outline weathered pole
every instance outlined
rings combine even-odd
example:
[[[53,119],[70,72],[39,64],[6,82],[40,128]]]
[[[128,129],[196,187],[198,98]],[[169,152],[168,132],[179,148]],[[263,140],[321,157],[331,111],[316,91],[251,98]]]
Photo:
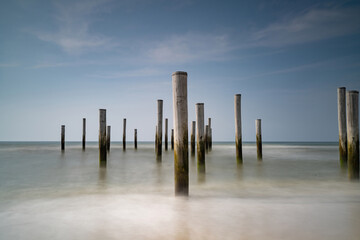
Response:
[[[187,91],[187,73],[185,72],[177,71],[172,74],[173,98],[173,115],[174,137],[175,142],[174,159],[175,183],[175,195],[183,195],[187,196],[189,193],[189,184],[188,155],[188,114]]]
[[[110,140],[111,130],[111,126],[107,126],[106,142],[107,151],[110,151]]]
[[[157,144],[156,149],[156,157],[157,161],[161,161],[162,153],[162,128],[163,110],[163,100],[159,100],[161,99],[157,100],[157,107],[158,115],[157,113],[158,118],[157,127],[157,141],[156,139]]]
[[[107,159],[106,140],[106,109],[99,109],[99,163],[101,167],[104,166],[106,166]]]
[[[257,154],[257,159],[261,161],[262,159],[262,141],[261,124],[261,119],[257,119],[255,120],[256,134],[256,138]]]
[[[236,157],[238,165],[243,163],[242,150],[242,139],[241,120],[241,94],[236,94],[234,99],[235,123],[235,135],[236,153]]]
[[[197,161],[198,171],[201,173],[205,172],[205,145],[204,126],[204,103],[197,103],[196,106],[196,121],[197,149]]]
[[[359,128],[358,95],[358,91],[348,91],[346,94],[346,102],[347,110],[346,108],[347,116],[347,139],[348,153],[347,151],[348,157],[347,161],[348,167],[348,175],[350,179],[359,179]]]
[[[191,156],[195,156],[195,138],[196,132],[195,134],[196,130],[196,122],[194,121],[192,121],[191,130]]]
[[[137,149],[137,129],[134,129],[134,148]]]
[[[347,135],[346,130],[347,132],[346,125],[346,89],[345,87],[341,87],[337,89],[338,105],[338,118],[339,138],[339,149],[340,165],[342,168],[346,168],[347,164]]]
[[[82,142],[82,149],[85,150],[86,140],[86,118],[83,118],[83,127]]]
[[[157,156],[157,139],[158,141],[157,132],[157,128],[158,128],[156,125],[155,136],[155,152]]]
[[[209,144],[209,133],[208,135],[209,131],[209,127],[207,124],[205,127],[205,149],[206,153],[208,152]]]
[[[212,148],[212,131],[211,122],[211,118],[208,118],[209,133],[208,136],[208,147],[210,151]]]
[[[212,129],[213,128],[209,127],[209,134],[210,136],[209,147],[210,152],[212,149]]]
[[[164,139],[165,143],[165,149],[167,152],[168,148],[168,118],[165,118],[165,141]]]
[[[174,147],[174,129],[171,129],[171,148],[173,151]]]
[[[123,149],[125,152],[126,148],[126,118],[124,118],[123,121]]]
[[[64,151],[65,149],[65,125],[61,125],[61,150]]]

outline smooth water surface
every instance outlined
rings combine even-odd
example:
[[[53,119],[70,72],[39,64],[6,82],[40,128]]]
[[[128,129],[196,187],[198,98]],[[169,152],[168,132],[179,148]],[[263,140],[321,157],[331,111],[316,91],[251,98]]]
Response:
[[[360,182],[349,182],[345,172],[341,171],[338,161],[338,145],[333,143],[263,143],[263,162],[257,162],[255,143],[243,144],[244,164],[238,167],[235,158],[235,148],[233,143],[215,143],[211,152],[206,155],[206,175],[197,175],[196,157],[189,157],[190,175],[190,197],[174,197],[174,181],[173,152],[163,150],[162,163],[156,161],[153,143],[140,143],[136,151],[130,143],[124,152],[121,143],[112,143],[106,168],[99,168],[97,143],[88,143],[86,151],[82,151],[80,143],[67,143],[65,153],[60,152],[60,143],[4,143],[0,144],[0,239],[216,239],[360,239]]]

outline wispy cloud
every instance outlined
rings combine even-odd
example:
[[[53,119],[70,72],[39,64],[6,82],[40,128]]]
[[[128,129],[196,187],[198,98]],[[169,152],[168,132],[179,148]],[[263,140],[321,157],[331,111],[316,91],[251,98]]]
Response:
[[[3,68],[7,68],[20,66],[18,64],[14,63],[0,63],[0,67]]]
[[[224,60],[229,57],[228,53],[235,48],[230,42],[229,36],[225,34],[196,33],[190,32],[182,35],[174,35],[161,41],[153,43],[149,46],[145,53],[145,58],[154,63],[169,63],[180,64],[199,60],[204,61]]]
[[[263,77],[265,76],[269,76],[283,74],[287,73],[298,72],[313,69],[319,68],[320,67],[336,65],[338,67],[337,65],[338,63],[341,59],[333,59],[329,60],[323,61],[313,63],[295,66],[281,69],[267,72],[265,72],[249,76],[243,77],[241,77],[241,80],[245,80]]]
[[[287,18],[269,25],[269,26],[254,33],[251,40],[253,46],[262,46],[277,47],[287,45],[300,44],[347,35],[359,32],[360,28],[360,18],[359,9],[357,8],[348,9],[342,8],[325,9],[315,8],[316,9],[311,9],[300,15],[291,18]]]
[[[37,31],[32,31],[39,39],[48,42],[58,45],[66,52],[72,54],[77,54],[82,53],[85,51],[102,49],[102,50],[110,47],[114,45],[112,39],[108,37],[90,32],[90,25],[92,22],[92,15],[101,10],[104,5],[110,1],[108,0],[93,0],[91,1],[82,1],[69,4],[63,3],[63,2],[55,4],[56,11],[55,20],[58,27],[56,31],[51,32]]]
[[[167,74],[166,72],[155,68],[139,68],[141,69],[137,69],[128,71],[122,71],[112,72],[93,74],[89,75],[89,77],[97,78],[102,79],[118,79],[125,78],[142,77],[146,77],[157,76],[165,74]]]

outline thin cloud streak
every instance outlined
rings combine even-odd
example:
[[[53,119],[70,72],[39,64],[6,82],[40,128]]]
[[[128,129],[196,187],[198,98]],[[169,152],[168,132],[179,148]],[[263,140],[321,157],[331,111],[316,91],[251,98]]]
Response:
[[[247,80],[261,77],[268,76],[283,74],[287,73],[296,72],[312,69],[329,65],[333,64],[337,64],[337,63],[339,59],[335,59],[331,60],[324,61],[308,64],[292,67],[287,68],[274,71],[266,72],[259,74],[254,75],[240,78],[242,80]]]
[[[89,75],[89,77],[103,79],[119,79],[124,78],[141,77],[145,77],[158,76],[162,75],[167,74],[166,72],[158,69],[152,68],[140,68],[142,69],[138,69],[129,71],[115,72],[101,73],[97,74],[93,74]]]
[[[285,19],[281,21],[270,24],[269,26],[254,33],[253,32],[250,46],[280,47],[282,46],[307,43],[351,34],[358,33],[360,29],[360,16],[358,8],[346,9],[313,9],[309,10],[303,14],[290,19]]]
[[[0,63],[0,67],[4,68],[8,68],[20,66],[18,64],[14,63]]]

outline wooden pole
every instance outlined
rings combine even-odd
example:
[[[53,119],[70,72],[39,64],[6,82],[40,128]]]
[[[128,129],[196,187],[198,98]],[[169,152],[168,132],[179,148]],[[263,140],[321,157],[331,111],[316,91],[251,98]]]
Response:
[[[157,139],[158,141],[157,132],[157,128],[158,128],[156,125],[155,136],[155,152],[157,156]]]
[[[212,148],[212,131],[211,122],[211,118],[208,118],[209,133],[208,134],[208,147],[210,151]]]
[[[191,156],[195,156],[195,138],[196,126],[196,122],[194,121],[192,121],[191,130]]]
[[[163,110],[163,100],[159,100],[161,99],[157,100],[158,121],[157,126],[157,136],[156,157],[157,161],[161,161],[162,153],[162,128]]]
[[[209,138],[210,136],[209,145],[209,149],[211,152],[212,148],[212,129],[213,128],[209,127]]]
[[[137,149],[137,129],[134,129],[134,148]]]
[[[123,151],[127,150],[126,149],[126,118],[124,118],[123,121]]]
[[[86,118],[83,118],[83,127],[82,142],[82,149],[85,150],[86,142]]]
[[[107,166],[106,165],[107,159],[106,140],[106,109],[99,109],[99,163],[101,167]]]
[[[61,125],[61,150],[64,151],[65,151],[65,125]]]
[[[110,140],[111,130],[111,126],[107,126],[107,131],[106,138],[107,136],[106,143],[107,151],[110,151]]]
[[[348,157],[347,161],[348,167],[348,175],[350,179],[359,179],[359,123],[358,100],[358,91],[348,91],[346,95],[346,102],[347,110],[346,108],[347,116],[347,133]]]
[[[183,195],[187,196],[189,193],[189,181],[188,158],[188,114],[187,91],[187,73],[178,71],[172,74],[173,98],[173,118],[175,147],[174,154],[175,187],[175,195]]]
[[[171,129],[171,148],[173,151],[174,147],[174,129]]]
[[[347,135],[346,130],[347,132],[346,125],[346,89],[345,87],[341,87],[337,89],[338,103],[338,118],[339,138],[339,151],[340,165],[342,168],[346,168],[347,164]]]
[[[164,139],[165,143],[165,149],[167,152],[168,148],[168,118],[165,118],[165,141]]]
[[[204,126],[204,103],[197,103],[196,106],[196,130],[197,140],[196,138],[197,144],[197,162],[198,170],[201,174],[205,172],[205,145]]]
[[[256,134],[256,138],[257,154],[257,158],[260,162],[262,159],[262,141],[261,124],[261,119],[257,119],[255,120]]]
[[[241,120],[241,94],[236,94],[235,97],[234,101],[235,119],[235,135],[236,153],[236,157],[238,165],[243,163],[242,150],[242,139]]]
[[[205,127],[205,149],[206,153],[208,152],[209,142],[209,134],[208,136],[209,131],[209,127],[207,124]]]

